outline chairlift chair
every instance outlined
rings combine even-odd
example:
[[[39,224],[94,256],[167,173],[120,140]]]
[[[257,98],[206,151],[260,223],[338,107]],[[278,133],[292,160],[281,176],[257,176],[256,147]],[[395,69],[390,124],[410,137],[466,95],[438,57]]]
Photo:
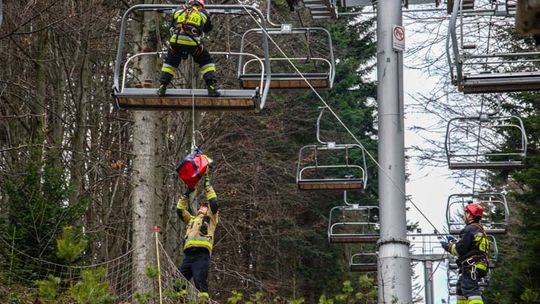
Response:
[[[363,252],[361,253],[356,253],[352,255],[350,259],[349,268],[351,272],[377,272],[377,252]]]
[[[270,69],[266,69],[266,74],[260,69],[260,65],[253,66],[253,63],[257,63],[255,59],[251,59],[244,62],[241,55],[238,69],[239,79],[243,88],[255,88],[260,86],[260,78],[271,79],[270,87],[273,89],[309,89],[310,87],[317,88],[331,88],[335,75],[335,63],[332,40],[330,32],[324,28],[316,27],[293,28],[291,25],[283,25],[279,28],[267,28],[263,30],[260,28],[251,29],[245,32],[242,36],[240,47],[240,52],[245,52],[247,47],[246,39],[254,34],[273,36],[272,41],[278,44],[279,47],[283,47],[286,42],[277,38],[280,37],[298,37],[301,35],[306,35],[308,39],[306,52],[310,52],[312,48],[311,43],[318,42],[316,50],[321,50],[320,44],[325,40],[323,51],[312,56],[288,58],[278,51],[278,55],[269,57]],[[291,65],[294,64],[298,70]]]
[[[540,90],[540,77],[539,58],[540,52],[533,48],[516,51],[509,43],[491,36],[496,28],[501,28],[507,25],[515,13],[515,5],[513,1],[502,2],[487,0],[455,0],[453,4],[446,43],[447,53],[447,59],[449,63],[452,82],[464,93],[492,93]]]
[[[320,138],[320,121],[325,108],[322,108],[317,120],[317,138],[319,144],[306,145],[300,149],[297,168],[296,182],[300,190],[361,190],[365,188],[367,181],[367,177],[365,153],[364,148],[357,144],[338,144],[334,142],[323,142]]]
[[[379,238],[379,208],[376,206],[362,206],[351,204],[352,205],[338,206],[331,208],[329,217],[328,230],[328,239],[330,243],[376,243]]]
[[[463,221],[463,210],[470,200],[471,201],[478,203],[484,208],[484,214],[481,221],[483,227],[487,234],[506,234],[509,223],[509,210],[505,195],[501,193],[481,192],[482,193],[468,194],[453,194],[448,197],[447,203],[446,218],[448,225],[449,234],[459,234],[461,230],[465,227],[465,223]]]
[[[447,125],[445,144],[448,166],[451,169],[511,169],[524,167],[525,163],[527,148],[527,138],[522,120],[516,116],[493,116],[483,115],[479,117],[461,117],[450,119]],[[505,139],[503,135],[511,134],[519,138],[517,146],[503,146]]]
[[[206,89],[169,88],[165,96],[157,96],[158,85],[149,81],[134,83],[133,69],[129,64],[136,58],[142,56],[159,55],[161,52],[147,53],[138,53],[126,58],[125,41],[128,23],[134,13],[173,11],[180,6],[175,4],[139,4],[131,7],[125,12],[121,20],[120,34],[114,71],[113,95],[119,108],[146,110],[190,110],[194,108],[198,110],[261,110],[264,106],[270,86],[270,79],[259,78],[259,85],[251,89],[220,89],[221,97],[208,97]],[[256,8],[244,5],[207,5],[206,9],[214,15],[233,13],[238,14],[244,14],[248,10],[259,19],[264,29],[265,23],[263,14]],[[262,65],[260,68],[263,72],[269,68],[268,53],[268,44],[267,37],[263,36],[261,40],[261,47],[264,54],[263,58],[250,54],[234,52],[212,52],[213,55],[223,55],[229,57],[251,56],[253,62]]]

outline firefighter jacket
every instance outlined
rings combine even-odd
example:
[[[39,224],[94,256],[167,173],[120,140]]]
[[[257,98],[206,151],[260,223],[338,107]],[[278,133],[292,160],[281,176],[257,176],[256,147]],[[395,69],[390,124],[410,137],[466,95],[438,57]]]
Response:
[[[474,222],[465,226],[460,233],[460,239],[456,242],[450,244],[448,251],[453,255],[458,257],[456,261],[458,265],[470,266],[474,265],[479,269],[487,271],[490,244],[483,228],[479,223]]]
[[[184,45],[197,46],[200,44],[201,36],[206,33],[212,30],[212,24],[210,20],[210,14],[204,9],[200,9],[196,6],[192,6],[181,10],[177,10],[173,13],[171,27],[171,36],[169,40],[170,44],[179,44]]]
[[[198,214],[193,216],[187,209],[189,198],[184,195],[183,194],[177,204],[177,212],[178,214],[186,225],[186,232],[184,238],[184,251],[189,248],[206,248],[211,255],[213,247],[215,230],[218,223],[219,217],[217,196],[212,186],[207,186],[205,189],[207,198],[209,205],[208,211],[206,215]]]

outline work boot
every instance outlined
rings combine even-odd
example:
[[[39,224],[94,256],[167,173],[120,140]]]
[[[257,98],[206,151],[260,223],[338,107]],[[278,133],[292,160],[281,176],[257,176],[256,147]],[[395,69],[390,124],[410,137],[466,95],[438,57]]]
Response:
[[[207,85],[208,95],[210,97],[220,97],[221,95],[219,91],[218,91],[219,89],[216,83],[212,83]]]
[[[161,84],[158,90],[157,91],[157,95],[162,97],[166,95],[167,86],[165,84]]]

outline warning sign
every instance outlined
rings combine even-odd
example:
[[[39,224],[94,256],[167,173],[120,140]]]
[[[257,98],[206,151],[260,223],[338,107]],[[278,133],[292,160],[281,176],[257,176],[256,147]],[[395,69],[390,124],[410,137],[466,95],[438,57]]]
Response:
[[[404,51],[405,49],[405,30],[403,26],[397,25],[393,25],[393,36],[392,34],[393,40],[393,49],[396,51]]]

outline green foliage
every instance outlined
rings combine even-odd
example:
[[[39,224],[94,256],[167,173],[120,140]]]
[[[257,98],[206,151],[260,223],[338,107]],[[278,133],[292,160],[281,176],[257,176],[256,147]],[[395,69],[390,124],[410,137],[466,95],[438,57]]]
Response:
[[[83,270],[81,274],[81,280],[69,289],[70,294],[74,297],[79,304],[108,304],[114,302],[114,298],[110,293],[108,284],[105,280],[105,269],[103,268],[92,270]]]
[[[536,303],[540,301],[540,292],[527,288],[522,294],[520,297],[520,298],[525,304],[532,303]]]
[[[61,280],[61,279],[52,275],[50,275],[44,280],[40,280],[36,281],[36,283],[38,287],[38,293],[39,297],[48,301],[54,301],[59,295],[59,287]]]
[[[1,196],[9,198],[7,210],[7,218],[0,222],[0,233],[6,239],[13,240],[13,246],[19,250],[31,256],[51,261],[56,261],[56,248],[54,240],[58,238],[61,233],[61,227],[72,225],[79,219],[84,210],[84,204],[73,206],[67,205],[67,200],[71,190],[68,185],[61,167],[54,167],[44,160],[21,157],[20,162],[14,165],[13,172],[19,173],[6,176],[0,180],[0,186]],[[14,277],[23,277],[33,280],[43,277],[39,274],[39,268],[34,266],[32,260],[22,259],[22,255],[16,255],[12,257]]]
[[[68,264],[72,264],[80,255],[85,249],[87,245],[88,241],[82,238],[80,233],[75,229],[71,226],[67,226],[63,228],[63,233],[61,238],[57,239],[57,256],[62,259],[66,261]]]
[[[239,303],[243,298],[243,294],[241,292],[234,290],[230,293],[232,293],[231,298],[230,296],[227,300],[227,303],[234,304]]]
[[[153,296],[151,292],[147,291],[145,292],[137,292],[134,297],[138,304],[146,304],[150,303],[153,298]]]
[[[324,294],[319,298],[319,304],[341,304],[339,303],[348,304],[377,304],[377,289],[375,280],[367,275],[363,275],[358,277],[356,281],[347,280],[343,282],[341,292],[333,296],[329,296]]]
[[[8,295],[8,300],[10,304],[19,304],[22,302],[19,300],[19,296],[16,293],[12,292],[11,291]]]
[[[150,278],[154,279],[158,278],[159,274],[159,269],[157,267],[147,266],[145,269],[145,275]]]

